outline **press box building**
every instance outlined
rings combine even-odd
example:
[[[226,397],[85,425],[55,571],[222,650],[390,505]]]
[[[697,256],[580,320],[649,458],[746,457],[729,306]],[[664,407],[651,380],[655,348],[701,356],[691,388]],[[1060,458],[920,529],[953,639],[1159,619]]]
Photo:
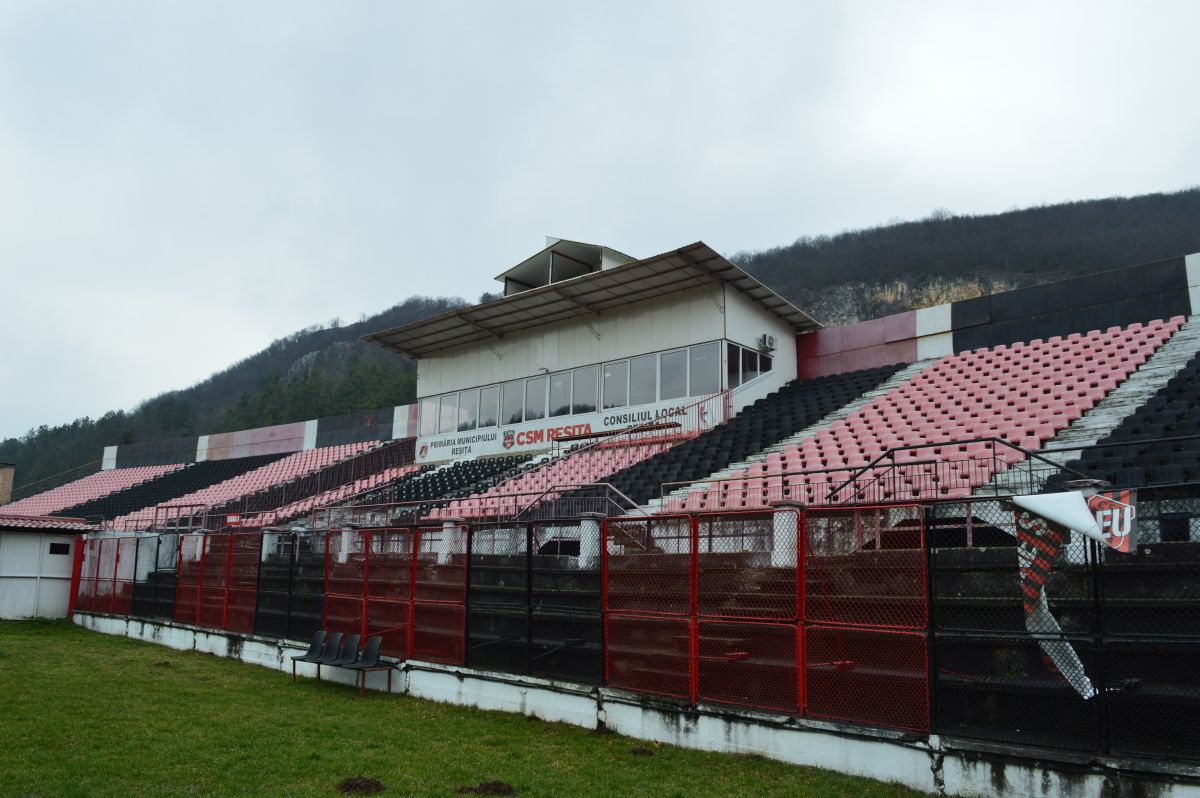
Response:
[[[370,340],[418,361],[417,461],[427,462],[546,450],[560,437],[591,434],[669,418],[706,397],[728,390],[733,413],[797,377],[796,335],[821,327],[812,318],[701,242],[639,261],[607,247],[549,238],[545,248],[497,277],[504,284],[504,297],[367,336]]]

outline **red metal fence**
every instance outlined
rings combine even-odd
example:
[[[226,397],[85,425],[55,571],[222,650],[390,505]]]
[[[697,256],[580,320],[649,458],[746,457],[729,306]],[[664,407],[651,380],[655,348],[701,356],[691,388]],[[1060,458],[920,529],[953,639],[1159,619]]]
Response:
[[[125,615],[130,614],[136,559],[137,537],[108,537],[83,540],[83,557],[80,569],[79,586],[76,599],[76,609]]]
[[[259,569],[262,556],[262,532],[241,533],[204,533],[182,534],[178,536],[177,575],[175,600],[173,617],[177,622],[248,634],[254,631]]]
[[[799,510],[609,519],[605,522],[603,558],[606,682],[611,686],[693,703],[715,703],[914,730],[929,728],[927,642],[928,599],[922,514],[919,506]]]
[[[389,656],[462,665],[465,649],[467,529],[463,525],[409,529],[328,530],[325,534],[326,585],[323,629],[350,634],[379,635],[385,639],[380,651]]]

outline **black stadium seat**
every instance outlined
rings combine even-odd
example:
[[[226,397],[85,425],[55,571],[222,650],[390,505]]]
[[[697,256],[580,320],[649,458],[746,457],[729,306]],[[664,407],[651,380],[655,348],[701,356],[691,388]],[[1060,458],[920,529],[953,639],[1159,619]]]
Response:
[[[902,368],[904,363],[882,367],[791,382],[743,410],[731,419],[708,432],[602,479],[641,506],[659,494],[659,486],[665,482],[684,482],[702,479],[717,471],[763,450],[803,429],[878,386]],[[566,494],[567,497],[581,497],[596,492],[585,488]]]
[[[213,460],[196,463],[105,497],[63,509],[53,514],[67,517],[112,519],[164,503],[255,469],[286,456],[286,454],[270,454],[223,460]]]
[[[1200,479],[1200,437],[1188,437],[1200,435],[1200,353],[1194,357],[1154,395],[1147,400],[1106,437],[1066,465],[1091,477],[1107,481],[1119,488],[1135,488],[1176,485]]]

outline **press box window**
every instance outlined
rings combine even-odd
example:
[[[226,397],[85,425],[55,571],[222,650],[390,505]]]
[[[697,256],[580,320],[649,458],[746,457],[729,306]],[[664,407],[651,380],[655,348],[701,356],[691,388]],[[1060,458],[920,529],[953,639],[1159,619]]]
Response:
[[[689,351],[690,359],[689,373],[690,387],[690,396],[694,397],[711,395],[720,391],[720,352],[719,343],[714,342],[691,347]]]
[[[664,400],[680,398],[687,396],[687,380],[688,354],[687,349],[663,353],[660,357],[660,398]]]
[[[458,394],[443,395],[440,399],[440,409],[438,429],[439,433],[453,432],[457,429]]]
[[[499,386],[492,386],[480,389],[480,405],[478,425],[479,428],[493,427],[497,425],[498,413]]]
[[[629,371],[629,405],[649,404],[655,402],[657,391],[658,355],[648,355],[630,359]]]
[[[595,365],[575,369],[573,375],[573,385],[572,412],[576,414],[595,412],[597,408],[597,383],[598,369]]]
[[[548,378],[542,377],[526,380],[525,421],[541,419],[546,416],[546,409]]]
[[[608,409],[628,405],[628,360],[624,360],[606,364],[603,368],[603,408]]]
[[[571,388],[572,376],[571,372],[562,372],[550,376],[549,403],[549,415],[554,417],[567,415],[571,413]]]
[[[438,425],[439,397],[428,397],[421,400],[420,417],[420,434],[424,436],[436,434]]]
[[[732,389],[738,387],[741,383],[740,376],[741,360],[740,355],[741,351],[741,347],[730,342],[727,346],[727,388]]]
[[[501,424],[506,425],[520,423],[522,419],[524,396],[524,385],[523,381],[506,382],[502,387]]]
[[[458,431],[468,431],[476,429],[478,419],[479,399],[479,390],[469,390],[458,393]]]

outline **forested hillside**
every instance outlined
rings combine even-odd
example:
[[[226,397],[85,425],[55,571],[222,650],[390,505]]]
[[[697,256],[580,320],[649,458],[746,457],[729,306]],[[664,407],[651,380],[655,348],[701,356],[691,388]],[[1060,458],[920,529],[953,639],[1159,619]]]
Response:
[[[1017,287],[1200,251],[1200,188],[1175,193],[1068,203],[984,216],[958,216],[942,210],[923,220],[811,238],[766,251],[737,253],[732,259],[826,324],[839,324]],[[413,297],[384,312],[347,326],[315,326],[299,331],[194,386],[152,398],[131,411],[113,411],[98,419],[80,419],[64,426],[35,428],[22,438],[0,441],[0,462],[16,463],[18,487],[81,466],[80,474],[95,468],[104,445],[213,433],[339,414],[411,402],[415,394],[415,373],[410,362],[359,340],[364,334],[433,315],[464,304],[462,299]]]
[[[826,236],[803,238],[790,245],[732,256],[734,261],[826,324],[840,324],[959,299],[1196,252],[1200,252],[1200,192],[1200,188],[1173,193],[1066,203],[982,216],[956,216],[948,211],[937,211],[928,218]]]
[[[0,440],[0,462],[15,463],[18,488],[80,467],[79,475],[97,469],[103,446],[213,433],[368,410],[411,402],[415,397],[415,371],[409,361],[359,339],[365,334],[440,313],[465,304],[461,299],[413,297],[383,312],[349,325],[311,326],[276,341],[263,350],[189,388],[162,394],[129,411],[115,410],[97,419],[83,418],[62,426],[42,426],[17,439]]]

